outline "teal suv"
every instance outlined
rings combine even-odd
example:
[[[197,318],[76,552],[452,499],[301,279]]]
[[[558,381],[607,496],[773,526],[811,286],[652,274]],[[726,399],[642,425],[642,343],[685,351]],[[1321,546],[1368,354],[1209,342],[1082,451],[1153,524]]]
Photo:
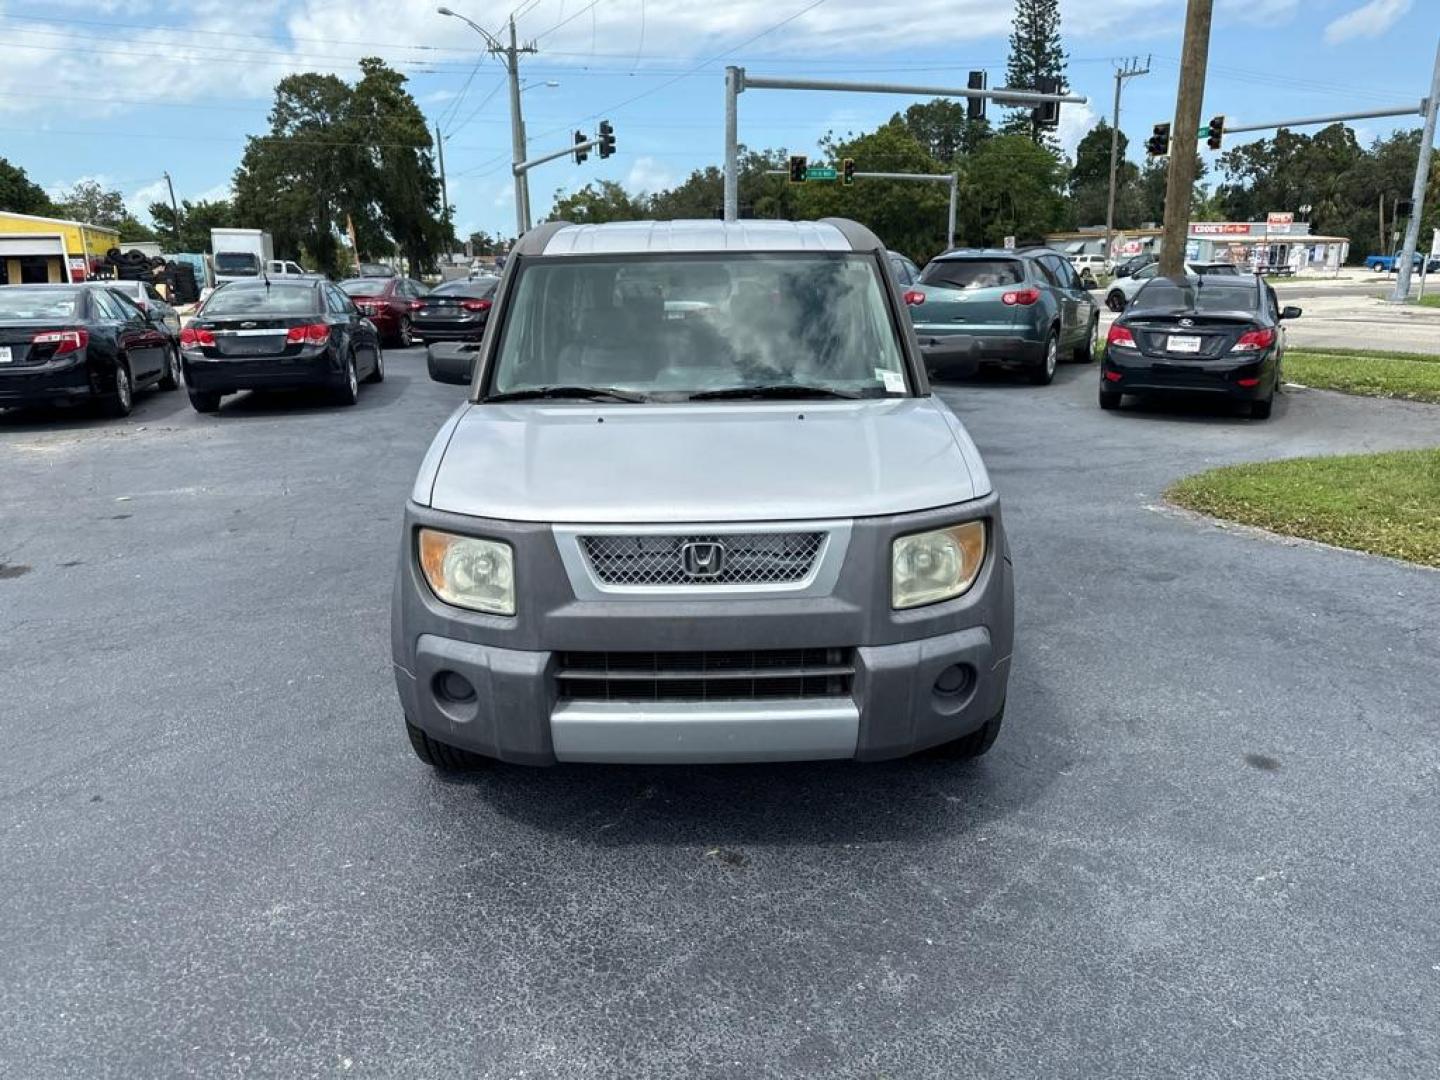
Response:
[[[948,252],[927,263],[918,280],[903,293],[918,337],[924,342],[968,343],[969,348],[925,349],[932,375],[960,374],[960,369],[950,367],[950,357],[966,356],[972,367],[975,361],[1019,368],[1037,385],[1050,384],[1062,356],[1080,362],[1090,362],[1099,319],[1099,306],[1065,257],[1050,249],[962,249]]]

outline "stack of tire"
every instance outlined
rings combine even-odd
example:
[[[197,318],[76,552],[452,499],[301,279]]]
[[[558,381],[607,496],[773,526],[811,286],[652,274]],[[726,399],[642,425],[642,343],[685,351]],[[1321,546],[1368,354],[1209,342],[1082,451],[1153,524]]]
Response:
[[[185,304],[197,302],[199,298],[199,289],[194,268],[190,263],[182,261],[168,261],[158,277],[167,287],[167,294],[172,303]]]
[[[121,280],[133,280],[154,281],[154,267],[164,265],[164,260],[157,257],[153,258],[135,249],[123,253],[119,248],[111,248],[106,255],[107,261],[115,267],[117,277]]]

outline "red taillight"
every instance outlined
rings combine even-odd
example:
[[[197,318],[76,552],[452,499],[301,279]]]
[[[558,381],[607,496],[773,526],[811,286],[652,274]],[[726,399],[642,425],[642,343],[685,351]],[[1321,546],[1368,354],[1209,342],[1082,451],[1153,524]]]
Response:
[[[52,355],[58,356],[77,351],[85,347],[88,343],[88,331],[83,329],[60,331],[48,331],[35,334],[30,341],[32,345],[50,344],[55,346]]]
[[[330,328],[326,323],[317,323],[291,327],[287,330],[286,343],[323,344],[329,340]]]
[[[1237,379],[1237,385],[1244,388],[1252,388],[1258,386],[1260,381],[1258,377]]]
[[[1231,349],[1232,352],[1239,351],[1256,351],[1267,348],[1275,342],[1275,331],[1271,327],[1258,330],[1250,331],[1243,334]]]
[[[1115,346],[1133,348],[1137,347],[1133,334],[1125,327],[1118,325],[1112,325],[1107,336],[1107,348]]]
[[[182,347],[214,346],[216,342],[213,332],[207,329],[187,326],[181,330],[180,341]]]
[[[1002,295],[1002,301],[1005,305],[1014,306],[1029,306],[1035,304],[1040,298],[1040,290],[1033,288],[1027,288],[1019,290],[1008,291]]]
[[[1106,370],[1103,375],[1107,381],[1116,382],[1120,381],[1124,377],[1121,373],[1116,371]]]
[[[918,306],[924,303],[926,299],[926,294],[917,290],[910,290],[905,292],[903,297],[904,303],[908,306]]]
[[[421,300],[411,300],[408,306],[410,311],[418,311],[422,309],[424,305]]]
[[[463,309],[471,311],[486,311],[490,309],[492,302],[488,299],[465,299],[460,302]]]

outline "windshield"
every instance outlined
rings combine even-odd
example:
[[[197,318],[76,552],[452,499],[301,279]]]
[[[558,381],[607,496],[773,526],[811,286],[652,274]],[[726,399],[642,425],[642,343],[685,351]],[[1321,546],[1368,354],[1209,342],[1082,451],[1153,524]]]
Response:
[[[244,275],[253,276],[258,275],[260,267],[259,259],[255,254],[247,252],[218,252],[214,258],[215,272],[232,275]]]
[[[247,286],[243,288],[232,287],[216,291],[205,304],[200,314],[207,317],[233,314],[312,314],[318,310],[317,293],[313,286],[273,285],[268,288]]]
[[[1258,293],[1255,288],[1228,286],[1208,287],[1188,282],[1183,288],[1167,278],[1158,278],[1148,283],[1138,292],[1131,308],[1132,312],[1144,311],[1154,313],[1192,312],[1209,313],[1236,312],[1254,313],[1257,309]]]
[[[920,278],[921,284],[930,284],[959,289],[1001,287],[1020,283],[1024,279],[1018,260],[1001,258],[997,259],[948,259],[938,260],[927,265]]]
[[[350,296],[374,296],[383,295],[390,284],[389,280],[383,279],[370,278],[344,281],[339,284],[340,288]]]
[[[75,317],[79,302],[79,290],[45,289],[29,289],[18,287],[0,288],[0,319],[21,320],[45,320],[70,319]]]
[[[696,394],[722,392],[744,397],[747,388],[814,388],[819,396],[876,396],[906,393],[903,356],[874,257],[801,254],[728,254],[723,256],[611,257],[557,259],[524,265],[507,313],[489,390],[492,395],[521,393],[551,387],[612,389],[654,400],[684,400]]]

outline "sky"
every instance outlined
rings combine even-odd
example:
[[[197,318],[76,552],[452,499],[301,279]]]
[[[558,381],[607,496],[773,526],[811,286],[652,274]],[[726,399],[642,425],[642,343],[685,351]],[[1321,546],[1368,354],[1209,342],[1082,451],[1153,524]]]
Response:
[[[407,75],[411,92],[443,136],[449,198],[461,237],[476,229],[507,236],[515,232],[513,183],[509,174],[509,107],[503,69],[468,25],[436,13],[437,0],[0,0],[5,62],[0,65],[0,153],[53,193],[89,177],[121,191],[138,212],[164,195],[167,170],[181,199],[224,198],[248,136],[265,132],[274,83],[291,71],[330,71],[353,80],[360,56],[379,55]],[[531,202],[537,221],[561,193],[593,181],[614,180],[635,193],[660,189],[723,157],[723,67],[735,63],[753,74],[963,87],[969,69],[987,69],[991,86],[1002,86],[1013,3],[998,0],[666,0],[447,0],[454,9],[497,34],[512,10],[520,37],[538,50],[521,61],[525,121],[532,157],[559,149],[606,117],[615,125],[618,152],[609,160],[557,161],[530,172]],[[1216,0],[1203,117],[1223,112],[1231,125],[1418,104],[1426,93],[1440,33],[1440,0]],[[1126,82],[1121,121],[1137,161],[1153,123],[1172,119],[1186,0],[1059,0],[1069,83],[1089,104],[1062,106],[1059,137],[1067,153],[1112,105],[1115,66],[1128,57],[1149,58],[1150,74]],[[812,154],[824,134],[869,131],[906,106],[929,96],[751,90],[740,96],[740,140],[751,146]],[[1417,117],[1355,121],[1362,142],[1420,122]]]

